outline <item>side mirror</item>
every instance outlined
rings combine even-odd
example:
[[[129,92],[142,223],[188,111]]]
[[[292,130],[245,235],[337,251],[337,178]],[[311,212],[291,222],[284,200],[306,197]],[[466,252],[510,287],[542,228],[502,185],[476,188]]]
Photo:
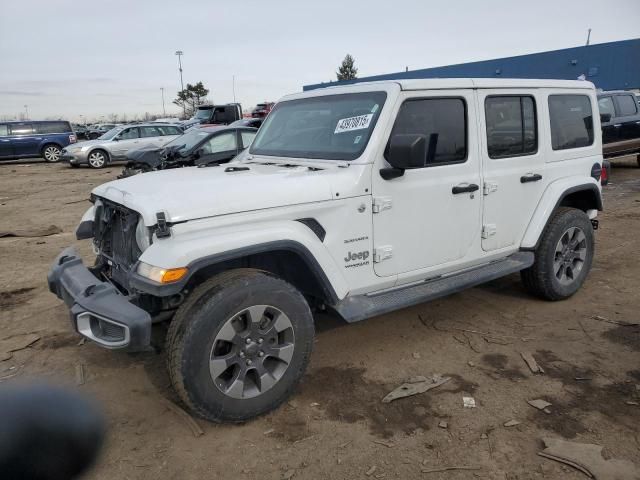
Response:
[[[607,123],[611,121],[611,119],[612,115],[609,113],[600,113],[600,117],[601,123]]]
[[[408,169],[424,167],[426,160],[427,149],[425,135],[413,134],[397,134],[390,139],[389,148],[387,156],[388,163],[391,164],[392,168],[381,168],[380,173],[383,179],[388,180],[404,175],[404,170]]]

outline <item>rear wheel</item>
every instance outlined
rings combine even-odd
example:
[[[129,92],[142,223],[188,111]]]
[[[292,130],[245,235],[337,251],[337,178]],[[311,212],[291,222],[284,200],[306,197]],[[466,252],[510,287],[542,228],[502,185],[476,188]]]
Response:
[[[88,159],[88,163],[90,167],[98,169],[104,167],[107,162],[107,157],[105,152],[101,150],[94,150],[89,154]]]
[[[583,211],[572,208],[561,207],[554,214],[547,225],[540,242],[535,252],[535,261],[532,267],[522,271],[521,275],[524,285],[530,292],[549,300],[559,300],[567,298],[574,294],[582,285],[592,265],[595,244],[592,224],[588,217]]]
[[[218,275],[195,289],[175,315],[167,335],[167,358],[169,374],[174,387],[184,404],[196,414],[211,421],[241,422],[274,409],[291,394],[305,371],[312,349],[314,334],[313,318],[308,305],[301,293],[286,282],[267,273],[249,269],[238,269]]]
[[[61,153],[61,148],[57,145],[53,144],[49,144],[44,146],[41,153],[43,157],[47,162],[54,163],[60,161]]]

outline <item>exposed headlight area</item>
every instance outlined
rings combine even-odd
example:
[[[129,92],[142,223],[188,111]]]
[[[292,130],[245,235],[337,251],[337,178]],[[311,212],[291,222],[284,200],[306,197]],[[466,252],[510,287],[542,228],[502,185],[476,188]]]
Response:
[[[188,269],[184,267],[178,268],[167,269],[151,265],[144,262],[140,261],[137,268],[137,273],[141,276],[160,284],[164,284],[176,282],[185,277],[188,272]]]
[[[146,226],[142,217],[140,217],[137,224],[135,234],[136,241],[137,245],[141,252],[144,252],[151,244],[151,238],[149,229]]]

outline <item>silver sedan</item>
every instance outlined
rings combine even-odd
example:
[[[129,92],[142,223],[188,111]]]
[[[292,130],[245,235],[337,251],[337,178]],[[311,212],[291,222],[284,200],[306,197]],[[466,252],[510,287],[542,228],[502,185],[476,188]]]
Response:
[[[93,168],[103,168],[107,163],[126,160],[126,156],[129,151],[143,146],[152,145],[161,147],[183,133],[179,126],[174,125],[149,123],[142,124],[118,126],[110,130],[97,139],[71,145],[62,150],[61,159],[69,162],[70,166],[75,167],[86,164]]]

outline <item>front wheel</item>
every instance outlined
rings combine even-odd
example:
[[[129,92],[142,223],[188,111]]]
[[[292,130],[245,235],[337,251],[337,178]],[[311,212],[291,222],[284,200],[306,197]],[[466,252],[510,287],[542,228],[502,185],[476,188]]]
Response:
[[[90,153],[88,157],[88,163],[90,167],[97,169],[103,168],[107,161],[107,157],[105,153],[101,150],[95,150]]]
[[[220,274],[196,288],[176,313],[167,335],[167,361],[170,378],[177,393],[187,407],[202,418],[217,422],[242,422],[276,408],[291,394],[304,373],[310,357],[314,335],[313,317],[306,301],[300,292],[284,281],[267,273],[249,269],[239,269]]]
[[[61,149],[59,146],[52,144],[45,146],[42,151],[42,155],[47,162],[54,163],[59,161],[61,156]]]
[[[525,287],[534,294],[549,300],[560,300],[570,297],[581,287],[592,265],[595,245],[593,227],[589,218],[583,211],[572,208],[561,207],[554,214],[547,225],[535,253],[535,262],[531,267],[522,271],[521,276]]]

